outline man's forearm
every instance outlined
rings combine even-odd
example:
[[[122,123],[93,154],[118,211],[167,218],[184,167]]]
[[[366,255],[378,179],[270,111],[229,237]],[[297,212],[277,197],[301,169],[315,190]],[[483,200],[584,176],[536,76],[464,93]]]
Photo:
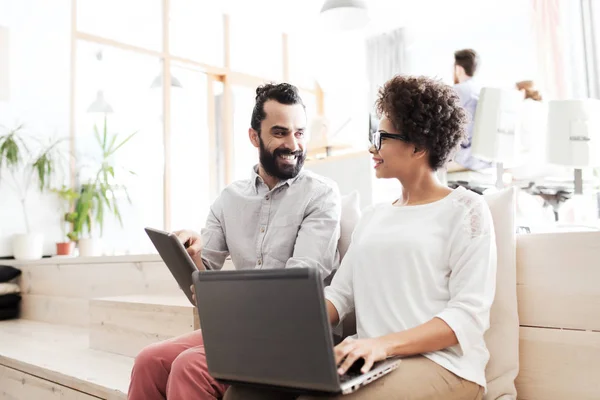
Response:
[[[423,324],[401,332],[393,333],[379,338],[384,341],[388,356],[407,356],[437,351],[458,344],[458,340],[454,332],[446,322],[438,318],[435,318]]]

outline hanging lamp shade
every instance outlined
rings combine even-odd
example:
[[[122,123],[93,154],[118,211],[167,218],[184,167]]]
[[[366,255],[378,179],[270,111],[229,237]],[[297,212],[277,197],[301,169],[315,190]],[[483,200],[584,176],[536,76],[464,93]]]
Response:
[[[162,88],[163,82],[163,75],[161,71],[156,77],[152,83],[150,88]],[[178,79],[171,74],[171,86],[174,87],[182,88],[182,85]]]
[[[321,10],[320,15],[322,22],[326,28],[334,30],[341,30],[343,31],[359,29],[365,27],[369,21],[368,9],[365,1],[359,0],[326,0]]]
[[[104,95],[102,90],[98,90],[96,98],[92,104],[88,107],[87,112],[92,113],[112,113],[113,109],[107,101],[105,100]]]

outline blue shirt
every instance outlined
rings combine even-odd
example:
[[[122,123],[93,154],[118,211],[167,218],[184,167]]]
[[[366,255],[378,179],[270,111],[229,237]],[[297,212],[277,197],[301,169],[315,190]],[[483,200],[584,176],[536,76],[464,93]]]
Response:
[[[479,170],[491,167],[491,163],[484,161],[472,156],[471,153],[472,133],[475,114],[479,98],[480,88],[472,78],[468,80],[455,85],[454,88],[460,99],[461,104],[467,112],[469,119],[467,127],[467,133],[468,137],[466,142],[462,143],[460,148],[455,156],[454,161],[468,169],[473,170]]]

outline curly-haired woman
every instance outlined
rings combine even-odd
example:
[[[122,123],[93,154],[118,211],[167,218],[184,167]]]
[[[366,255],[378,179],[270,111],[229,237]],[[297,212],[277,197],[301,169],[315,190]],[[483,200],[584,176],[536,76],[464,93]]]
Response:
[[[365,212],[354,232],[351,245],[330,287],[326,288],[327,307],[331,323],[336,324],[354,310],[357,323],[357,335],[342,342],[334,349],[341,375],[357,360],[364,359],[363,372],[369,370],[375,362],[394,356],[403,358],[398,369],[344,399],[482,399],[486,384],[485,369],[489,356],[483,335],[489,325],[489,314],[495,291],[496,249],[491,215],[483,198],[463,188],[449,189],[437,180],[435,171],[444,166],[463,139],[466,116],[453,89],[438,81],[423,77],[395,76],[380,90],[377,106],[381,119],[378,132],[373,137],[371,150],[378,178],[397,179],[403,184],[401,197],[392,203],[375,206]],[[281,394],[258,393],[234,386],[224,398],[282,398]]]

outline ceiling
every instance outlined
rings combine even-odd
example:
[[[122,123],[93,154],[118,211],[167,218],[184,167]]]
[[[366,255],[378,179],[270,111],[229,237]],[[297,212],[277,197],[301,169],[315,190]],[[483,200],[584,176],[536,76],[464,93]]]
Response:
[[[526,0],[366,0],[369,11],[371,22],[361,33],[367,35],[378,33],[404,26],[421,26],[425,25],[436,29],[440,29],[465,22],[476,21],[480,15],[500,12],[507,9],[506,3]],[[297,33],[314,29],[319,26],[319,12],[325,0],[221,0],[220,4],[223,11],[232,14],[242,14],[246,17],[256,18],[257,23],[266,24],[278,30],[290,33]]]

